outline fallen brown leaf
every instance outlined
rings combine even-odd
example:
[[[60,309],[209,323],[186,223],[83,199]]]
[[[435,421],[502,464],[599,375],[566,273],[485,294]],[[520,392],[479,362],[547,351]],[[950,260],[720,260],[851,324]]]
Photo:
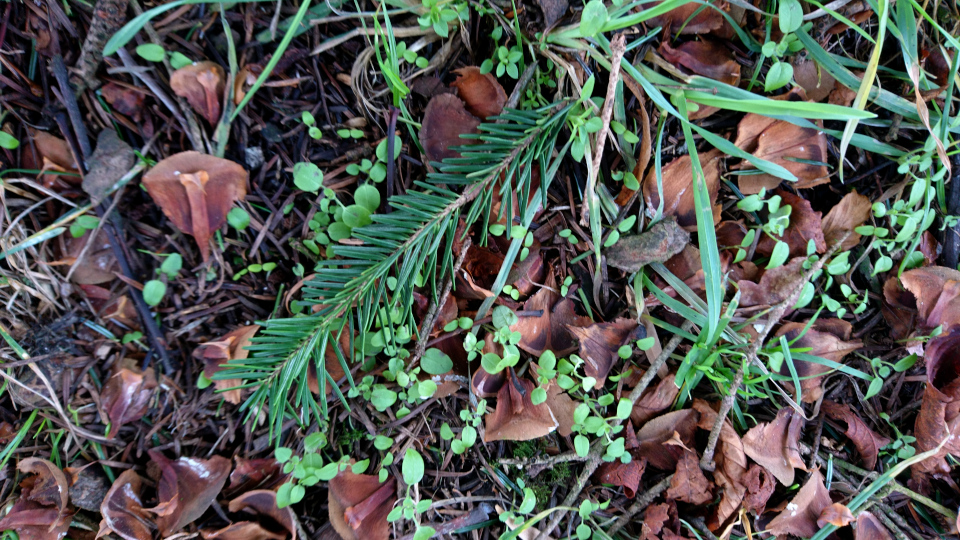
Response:
[[[512,368],[507,368],[506,380],[498,392],[495,412],[486,414],[484,441],[509,440],[515,441],[530,440],[545,436],[558,428],[559,422],[546,404],[534,405],[531,399],[531,394],[535,386],[531,381],[519,379]]]
[[[466,110],[474,116],[483,120],[487,120],[501,113],[507,100],[507,94],[493,75],[489,73],[483,74],[477,66],[468,66],[453,71],[459,76],[451,85],[457,89],[457,94],[464,103]]]
[[[674,374],[670,373],[654,387],[649,387],[642,393],[640,398],[634,404],[630,418],[634,425],[639,426],[643,426],[648,421],[664,411],[670,408],[679,393],[680,388],[676,386]]]
[[[735,142],[736,146],[761,158],[781,166],[796,176],[798,180],[791,185],[797,189],[805,189],[829,182],[827,165],[828,157],[826,146],[826,137],[822,131],[810,128],[804,128],[783,120],[776,120],[765,116],[749,113],[740,122]],[[765,174],[744,175],[738,176],[738,184],[742,193],[748,194],[758,193],[762,187],[771,190],[781,183],[781,179]],[[743,168],[752,170],[753,166],[745,162]]]
[[[559,357],[566,356],[578,348],[570,329],[590,325],[593,321],[588,317],[577,315],[574,309],[574,303],[569,299],[561,298],[553,271],[548,268],[544,286],[524,303],[524,310],[531,311],[541,310],[542,314],[538,317],[522,317],[510,329],[521,333],[521,338],[517,346],[521,349],[537,357],[547,350],[552,351]]]
[[[893,537],[884,525],[869,511],[864,510],[859,512],[856,522],[856,527],[854,536],[855,540],[893,540]]]
[[[823,477],[819,470],[814,470],[810,477],[782,512],[768,524],[767,531],[775,535],[784,535],[788,534],[801,537],[812,537],[820,528],[816,523],[824,509],[831,505],[832,501],[825,486]]]
[[[257,490],[248,492],[230,501],[228,508],[230,512],[236,513],[242,511],[255,517],[258,521],[246,521],[236,522],[222,529],[215,531],[200,531],[204,539],[216,538],[220,540],[283,540],[288,538],[293,540],[297,538],[294,513],[289,506],[282,509],[277,508],[276,493],[270,490]]]
[[[224,68],[214,62],[204,61],[194,63],[176,70],[172,74],[170,80],[171,89],[180,97],[184,97],[194,110],[208,121],[211,125],[215,125],[219,120],[221,110],[220,101],[224,94],[225,78]]]
[[[916,324],[917,312],[916,300],[911,292],[903,289],[899,280],[895,275],[886,280],[883,289],[884,294],[881,303],[881,313],[891,329],[891,337],[896,340],[904,339],[912,332]]]
[[[697,227],[694,194],[692,161],[688,154],[670,162],[662,168],[663,216],[675,216],[678,224],[688,231],[696,231]],[[719,192],[719,180],[720,176],[719,163],[724,154],[715,149],[698,155],[701,165],[714,214],[714,222],[720,222],[720,206],[715,203]],[[650,170],[643,182],[642,191],[648,215],[653,216],[660,204],[660,192],[657,185],[655,168]]]
[[[772,474],[761,466],[753,463],[749,468],[744,478],[744,484],[746,488],[746,493],[743,504],[745,510],[753,513],[759,515],[763,513],[767,502],[773,493],[776,487],[776,482]]]
[[[806,326],[808,322],[787,322],[776,333],[776,337],[785,336],[789,342],[793,342],[791,348],[808,348],[807,354],[820,357],[841,364],[844,357],[864,346],[860,340],[851,340],[852,324],[839,319],[817,319],[802,337],[796,339]],[[815,403],[822,394],[821,382],[824,375],[832,370],[827,366],[794,358],[793,362],[800,380],[803,403]],[[782,365],[780,375],[790,376],[789,369],[787,365]],[[791,383],[783,383],[791,387]]]
[[[122,426],[144,416],[147,411],[157,385],[153,369],[149,367],[141,372],[135,360],[127,358],[118,364],[118,368],[106,383],[101,394],[101,404],[106,415],[110,422],[110,428],[107,434],[107,438],[113,438]]]
[[[662,470],[671,471],[675,469],[683,451],[680,446],[663,444],[677,437],[687,448],[693,445],[699,415],[695,409],[684,409],[664,414],[649,421],[638,430],[636,434],[637,443],[636,456],[646,459],[650,465]]]
[[[223,398],[230,403],[239,404],[241,399],[241,389],[237,388],[243,381],[239,379],[214,380],[215,374],[226,368],[226,364],[231,361],[246,359],[249,353],[246,347],[250,345],[250,341],[259,329],[260,325],[250,325],[237,328],[223,336],[218,340],[205,343],[197,347],[194,351],[194,356],[204,362],[204,375],[209,379],[213,380],[215,388],[222,393]]]
[[[82,236],[75,238],[71,236],[64,241],[64,257],[61,262],[70,264],[74,268],[70,280],[79,285],[96,285],[106,283],[116,279],[116,272],[119,272],[119,266],[105,232],[101,229],[95,237],[91,240],[92,230],[86,230]],[[88,242],[90,245],[83,257],[79,258]]]
[[[127,116],[138,123],[142,117],[144,100],[145,95],[141,90],[129,85],[110,82],[100,88],[100,92],[102,96],[115,111]]]
[[[763,272],[758,282],[748,279],[741,279],[738,283],[741,292],[740,307],[766,306],[778,304],[789,297],[801,276],[803,272],[803,264],[807,258],[803,256],[793,258],[786,264]]]
[[[710,78],[736,87],[740,80],[740,66],[734,58],[730,50],[719,42],[708,38],[703,38],[699,40],[681,43],[675,48],[670,45],[669,41],[664,40],[659,47],[659,52],[668,62],[685,68],[695,74]]]
[[[150,459],[160,467],[161,475],[157,488],[158,505],[148,510],[157,516],[155,521],[161,533],[165,536],[172,535],[201,516],[213,502],[224,486],[231,468],[231,461],[221,456],[214,456],[209,459],[190,458],[182,457],[174,461],[157,451],[149,450]]]
[[[0,530],[15,530],[22,540],[59,540],[65,537],[75,511],[68,503],[68,482],[62,471],[52,463],[40,458],[27,458],[18,463],[17,469],[30,475],[22,480],[20,484],[21,489],[20,496],[0,522]]]
[[[859,243],[861,236],[853,230],[862,225],[870,217],[872,205],[867,197],[860,195],[854,190],[843,197],[839,203],[832,208],[822,220],[822,228],[825,245],[830,247],[845,234],[849,232],[849,236],[841,243],[840,250],[844,251],[852,249]]]
[[[142,177],[142,184],[173,225],[183,233],[192,235],[197,240],[204,263],[209,259],[212,234],[225,223],[227,214],[235,202],[246,196],[248,173],[242,166],[231,161],[193,151],[186,151],[171,156],[159,162]]]
[[[925,491],[929,490],[929,477],[949,476],[951,469],[944,457],[948,454],[960,454],[960,329],[955,329],[950,332],[933,339],[926,345],[925,356],[927,378],[920,411],[915,422],[916,449],[918,454],[936,448],[940,443],[949,438],[947,442],[937,454],[912,466],[912,477]]]
[[[879,449],[890,443],[890,439],[877,434],[847,405],[838,404],[826,399],[821,405],[821,409],[832,419],[847,423],[845,434],[853,443],[861,457],[865,468],[872,471],[876,465]]]
[[[428,161],[433,162],[439,162],[445,159],[460,157],[460,153],[450,148],[468,144],[470,140],[461,138],[461,135],[478,133],[479,119],[467,111],[462,100],[453,94],[440,94],[431,98],[424,113],[419,137]]]
[[[665,13],[646,20],[646,25],[651,28],[658,26],[664,27],[664,35],[671,34],[675,29],[680,34],[704,34],[719,30],[723,27],[724,20],[723,16],[718,10],[711,7],[704,9],[699,9],[700,5],[684,4]],[[725,2],[721,1],[712,5],[719,9],[725,11],[729,11],[729,5]],[[644,8],[650,9],[660,3],[650,4]]]
[[[579,342],[579,355],[585,360],[584,369],[586,376],[596,378],[595,389],[601,388],[614,364],[619,360],[618,350],[638,327],[637,323],[631,319],[618,318],[612,322],[606,323],[595,323],[586,327],[567,326],[568,330]]]
[[[793,63],[794,73],[794,80],[799,86],[803,88],[809,100],[815,102],[821,102],[830,95],[837,85],[836,80],[829,72],[823,69],[814,60],[807,58],[800,58],[804,55],[797,55],[794,59]]]
[[[729,519],[739,511],[746,493],[745,478],[747,471],[747,460],[741,439],[736,433],[729,419],[724,419],[719,438],[715,457],[716,467],[714,474],[715,483],[724,491],[721,500],[715,512],[708,517],[707,525],[712,530],[717,530]],[[707,402],[699,399],[694,399],[693,407],[700,415],[699,424],[700,430],[711,431],[718,415]]]
[[[229,477],[230,482],[226,494],[240,494],[255,490],[269,489],[279,486],[286,476],[281,471],[281,465],[272,457],[268,458],[246,459],[240,456],[235,456],[236,464]]]
[[[646,466],[646,460],[633,460],[625,464],[618,460],[615,461],[602,463],[595,474],[600,483],[607,484],[623,488],[625,496],[632,499],[636,494],[641,478]]]
[[[348,469],[338,473],[329,483],[328,508],[330,522],[343,540],[386,540],[390,538],[387,516],[397,501],[395,479],[391,477],[381,484],[377,476],[354,474]]]
[[[848,507],[840,503],[835,503],[823,509],[817,521],[817,525],[821,528],[829,524],[839,527],[845,527],[855,519]]]
[[[666,493],[666,498],[671,500],[680,501],[696,505],[701,505],[705,504],[713,499],[712,485],[700,469],[698,456],[695,451],[686,449],[678,463],[677,468],[671,479],[669,488]]]
[[[771,423],[759,423],[748,431],[742,439],[743,448],[746,455],[762,466],[771,473],[785,486],[790,486],[794,483],[795,467],[805,471],[806,467],[799,453],[799,441],[803,424],[803,417],[792,408],[786,407],[781,409]]]
[[[142,480],[133,469],[127,469],[114,482],[103,501],[100,510],[102,519],[97,537],[105,536],[110,533],[116,534],[125,540],[151,540],[154,526],[143,506],[141,495]]]
[[[937,266],[932,266],[913,269],[903,273],[900,279],[904,289],[912,293],[915,299],[920,330],[925,333],[941,325],[945,331],[960,323],[960,271],[949,268]]]

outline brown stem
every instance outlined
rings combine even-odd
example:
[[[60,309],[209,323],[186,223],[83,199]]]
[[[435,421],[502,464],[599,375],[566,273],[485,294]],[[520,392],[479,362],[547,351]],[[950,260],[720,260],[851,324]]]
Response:
[[[643,510],[652,503],[653,500],[668,488],[674,475],[669,475],[637,498],[634,502],[607,532],[608,537],[615,537],[617,532],[630,522],[632,517]]]

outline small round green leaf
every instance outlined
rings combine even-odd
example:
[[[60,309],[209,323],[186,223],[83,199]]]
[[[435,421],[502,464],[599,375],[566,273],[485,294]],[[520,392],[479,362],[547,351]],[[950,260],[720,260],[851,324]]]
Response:
[[[162,301],[166,291],[166,285],[162,282],[158,280],[150,280],[145,283],[142,291],[144,300],[149,306],[157,306]]]
[[[381,198],[379,190],[371,184],[365,184],[358,187],[354,195],[355,202],[373,213],[378,209],[381,203]]]
[[[136,48],[136,53],[142,58],[151,62],[162,62],[166,55],[166,51],[159,45],[151,43],[143,44]]]

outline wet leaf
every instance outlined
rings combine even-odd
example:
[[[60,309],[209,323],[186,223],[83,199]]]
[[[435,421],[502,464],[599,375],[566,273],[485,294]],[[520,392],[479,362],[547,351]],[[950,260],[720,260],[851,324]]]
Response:
[[[931,266],[910,270],[902,274],[901,281],[903,288],[912,293],[915,299],[919,326],[924,333],[942,325],[945,332],[960,322],[960,271],[938,266]]]
[[[507,378],[498,392],[495,412],[485,415],[485,427],[484,442],[503,440],[521,441],[534,439],[545,436],[557,429],[559,423],[554,414],[546,404],[534,405],[530,397],[535,385],[527,380],[519,379],[512,368],[507,368]]]
[[[769,423],[760,423],[749,430],[744,436],[742,441],[745,454],[774,475],[783,485],[788,486],[793,485],[795,468],[807,471],[806,467],[799,453],[799,440],[803,424],[803,417],[790,407],[785,407],[779,411],[775,418]]]
[[[221,66],[212,62],[206,61],[191,64],[176,70],[172,74],[170,80],[171,87],[175,94],[185,98],[194,110],[208,121],[211,125],[215,125],[219,120],[221,111],[220,101],[224,94],[225,74]]]
[[[798,178],[792,185],[797,189],[809,188],[829,182],[827,162],[826,138],[822,131],[810,128],[804,128],[783,120],[776,120],[768,117],[750,113],[743,117],[739,125],[735,145],[759,158],[772,162],[785,168]],[[743,194],[754,194],[759,192],[762,187],[770,191],[781,183],[781,179],[765,174],[740,175],[737,182]],[[753,169],[749,163],[744,162],[743,169]]]
[[[617,243],[605,251],[607,264],[630,273],[638,272],[643,267],[653,262],[664,262],[682,251],[690,240],[689,233],[679,226],[675,220],[667,218],[658,222],[639,235],[622,236]]]
[[[818,527],[823,527],[829,524],[839,527],[844,527],[854,520],[852,513],[849,508],[840,503],[835,503],[823,509],[817,521]]]
[[[920,411],[917,417],[915,426],[916,446],[917,454],[936,448],[945,439],[950,439],[937,454],[912,466],[912,477],[923,488],[929,489],[929,476],[938,477],[948,477],[951,469],[944,457],[948,454],[960,454],[960,329],[955,329],[950,332],[933,339],[927,344],[925,352],[926,372],[927,378]]]
[[[151,540],[154,524],[149,518],[148,513],[143,507],[141,492],[142,481],[135,471],[128,469],[123,472],[114,482],[103,501],[100,510],[102,517],[98,538],[112,532],[125,540]]]
[[[469,113],[483,121],[500,114],[507,100],[506,92],[493,75],[489,73],[483,74],[477,66],[468,66],[453,71],[459,76],[451,85],[457,89],[457,93]]]
[[[747,489],[743,504],[745,509],[758,515],[762,514],[765,509],[767,502],[773,493],[776,487],[776,482],[772,474],[761,466],[753,463],[748,470],[744,478],[744,484]]]
[[[125,359],[119,366],[117,370],[107,381],[101,394],[101,405],[110,423],[110,429],[107,434],[108,439],[115,437],[121,426],[141,418],[146,414],[151,400],[157,387],[157,383],[153,369],[149,367],[141,372],[136,362],[131,359]]]
[[[68,482],[62,471],[51,462],[38,458],[26,458],[19,463],[17,467],[21,472],[31,474],[20,483],[20,495],[4,518],[0,522],[0,530],[15,530],[23,540],[59,540],[65,536],[71,522],[74,511],[68,504]]]
[[[682,66],[694,74],[701,75],[736,87],[740,80],[740,66],[734,58],[730,50],[719,42],[708,38],[704,38],[698,41],[691,41],[679,44],[676,48],[672,47],[668,41],[662,42],[659,49],[660,54],[669,62],[675,65]]]
[[[856,522],[855,536],[855,540],[893,540],[893,537],[884,525],[869,511],[864,510],[859,512]]]
[[[675,470],[683,451],[680,446],[663,444],[672,439],[677,439],[688,447],[692,447],[699,417],[697,411],[690,409],[670,412],[649,421],[641,427],[636,434],[637,443],[636,456],[647,460],[650,465],[662,470],[669,471]]]
[[[876,465],[879,449],[890,443],[890,439],[877,434],[847,405],[841,405],[825,399],[820,408],[832,419],[841,421],[847,424],[845,435],[852,441],[863,461],[864,467],[868,470],[873,470]]]
[[[537,357],[549,350],[559,356],[564,356],[576,350],[577,345],[569,328],[582,327],[592,324],[591,318],[578,315],[574,310],[574,304],[572,300],[561,298],[553,271],[548,269],[544,286],[524,303],[524,310],[530,311],[543,310],[543,314],[538,317],[523,317],[509,329],[522,333],[517,347]]]
[[[691,450],[684,450],[683,455],[679,461],[675,472],[670,482],[670,486],[666,493],[666,498],[696,505],[702,505],[713,500],[712,484],[705,476],[700,468],[697,453]]]
[[[210,240],[214,232],[225,224],[227,214],[235,202],[244,198],[246,194],[248,174],[243,167],[231,161],[192,151],[186,151],[171,156],[159,162],[143,176],[142,183],[152,198],[175,227],[185,234],[190,234],[197,240],[203,260],[208,261],[210,252]]]
[[[134,87],[113,82],[109,82],[100,88],[100,94],[115,111],[127,116],[136,122],[141,119],[143,112],[145,94],[141,90]]]
[[[252,490],[273,488],[281,483],[285,476],[281,471],[281,465],[272,457],[268,458],[248,459],[236,455],[235,460],[236,464],[229,477],[230,481],[227,493],[244,493]]]
[[[670,162],[662,168],[663,216],[674,216],[681,227],[688,231],[696,231],[696,208],[694,202],[693,175],[691,158],[688,154]],[[719,164],[723,154],[717,149],[699,154],[699,158],[714,212],[714,222],[720,222],[720,206],[715,203],[719,192]],[[647,212],[652,218],[660,204],[660,192],[657,185],[656,171],[653,167],[643,181],[642,190]]]
[[[628,319],[618,318],[612,322],[604,323],[595,323],[586,327],[578,327],[568,326],[568,330],[579,342],[579,356],[585,360],[584,369],[586,376],[596,378],[595,388],[601,388],[612,368],[619,360],[618,350],[638,327],[636,322]]]
[[[633,498],[636,494],[641,478],[646,466],[646,460],[633,460],[625,464],[618,460],[602,463],[595,474],[595,476],[600,483],[607,484],[623,488],[625,497]]]
[[[213,502],[224,486],[231,468],[231,462],[224,457],[216,456],[206,459],[182,457],[174,461],[166,458],[162,453],[150,450],[148,455],[160,467],[161,477],[157,487],[159,505],[148,510],[156,515],[156,523],[161,533],[166,536],[172,535],[200,517]]]
[[[330,522],[343,540],[388,540],[390,537],[387,517],[396,502],[396,480],[391,476],[382,484],[376,476],[354,474],[348,469],[338,473],[329,483],[328,501]]]
[[[59,262],[68,263],[75,268],[71,276],[71,281],[80,285],[97,285],[110,282],[116,278],[116,272],[119,272],[119,266],[106,234],[102,229],[97,234],[95,238],[90,240],[94,230],[87,229],[82,236],[65,238],[64,258]],[[82,258],[78,258],[83,253],[83,249],[89,243],[90,245]]]
[[[679,393],[680,389],[675,385],[675,374],[669,374],[654,387],[648,388],[642,393],[640,398],[634,404],[630,418],[634,425],[643,426],[648,421],[664,411],[670,408]]]
[[[479,119],[467,111],[462,100],[451,94],[442,94],[432,97],[425,110],[419,137],[428,161],[433,162],[439,162],[445,159],[461,157],[459,152],[450,148],[470,144],[470,140],[461,138],[461,135],[478,133]]]
[[[208,342],[197,347],[194,351],[194,356],[204,362],[204,375],[209,379],[214,381],[215,388],[219,391],[227,390],[221,394],[225,400],[234,404],[239,404],[241,399],[241,389],[235,387],[241,384],[243,380],[237,379],[216,380],[214,376],[225,368],[226,364],[233,360],[242,360],[248,358],[249,352],[246,348],[250,345],[252,339],[259,329],[260,325],[250,325],[237,328],[226,334],[216,341]]]
[[[801,537],[812,537],[820,528],[817,523],[822,511],[833,503],[825,486],[823,477],[819,470],[814,470],[810,477],[788,504],[784,510],[768,524],[767,531],[775,535],[784,535],[788,534]]]

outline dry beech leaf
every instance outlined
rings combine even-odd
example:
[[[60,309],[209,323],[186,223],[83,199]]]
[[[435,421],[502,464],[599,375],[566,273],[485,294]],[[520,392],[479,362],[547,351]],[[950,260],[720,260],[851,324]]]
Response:
[[[579,355],[585,360],[584,367],[585,374],[596,379],[595,389],[601,388],[614,364],[619,360],[618,350],[638,327],[637,323],[631,319],[618,318],[612,322],[606,323],[595,323],[586,327],[580,327],[568,326],[568,330],[579,342]]]
[[[97,234],[95,238],[91,239],[92,231],[87,229],[82,236],[76,238],[72,237],[66,239],[64,243],[64,257],[60,262],[69,264],[75,268],[70,279],[79,285],[96,285],[106,283],[116,279],[116,272],[119,272],[119,266],[105,232],[101,229]],[[91,244],[82,258],[78,259],[87,243]]]
[[[500,269],[503,264],[504,258],[503,254],[473,244],[468,251],[457,278],[455,294],[457,298],[472,300],[481,300],[494,295],[490,290]]]
[[[659,48],[659,52],[666,60],[672,64],[684,67],[692,73],[716,80],[732,86],[738,86],[740,79],[740,66],[734,58],[730,50],[719,42],[708,38],[704,38],[698,41],[692,41],[683,43],[674,48],[666,40],[662,42]]]
[[[151,450],[148,455],[160,467],[161,477],[157,487],[159,505],[149,510],[157,516],[156,523],[161,533],[165,536],[172,535],[201,516],[213,502],[224,486],[231,468],[231,461],[221,456],[214,456],[209,459],[188,458],[182,457],[175,461],[169,459],[161,453]]]
[[[803,272],[803,263],[808,259],[804,256],[792,258],[787,264],[763,272],[758,282],[744,279],[737,282],[741,292],[740,307],[745,307],[774,305],[785,300],[792,292]]]
[[[698,456],[695,451],[686,449],[678,463],[677,468],[670,482],[670,486],[666,493],[666,499],[680,501],[696,505],[702,505],[713,500],[712,485],[700,469]]]
[[[391,476],[382,484],[376,475],[357,475],[347,469],[340,472],[329,482],[328,501],[328,509],[330,522],[343,540],[386,540],[390,538],[387,516],[397,501],[395,479]]]
[[[879,449],[890,443],[890,439],[877,434],[847,405],[838,404],[826,399],[821,405],[821,409],[832,419],[847,423],[845,434],[853,443],[862,459],[865,468],[872,471],[876,465]]]
[[[884,294],[881,303],[881,311],[884,318],[890,327],[891,331],[891,338],[898,340],[908,337],[916,325],[917,311],[916,300],[912,293],[903,289],[899,279],[895,276],[891,276],[884,284],[883,290]]]
[[[503,440],[521,441],[534,439],[545,436],[557,429],[559,423],[552,411],[545,403],[535,406],[530,398],[535,385],[531,381],[518,379],[513,368],[507,368],[506,380],[498,392],[495,412],[485,415],[485,425],[484,442]]]
[[[671,471],[675,469],[683,451],[682,446],[663,444],[675,438],[688,447],[692,447],[699,417],[697,411],[690,409],[683,409],[678,411],[672,411],[649,421],[636,432],[637,445],[636,456],[647,460],[650,465],[662,470]]]
[[[664,36],[676,30],[681,34],[703,34],[720,30],[724,24],[724,16],[711,6],[701,10],[699,5],[691,3],[682,5],[667,12],[647,20],[646,24],[650,29],[659,26],[664,27]],[[728,11],[730,6],[725,2],[721,1],[712,5],[724,11]],[[652,8],[660,2],[646,6]],[[697,14],[691,20],[695,12]]]
[[[782,512],[768,524],[767,531],[777,536],[790,534],[795,536],[807,538],[813,536],[820,528],[817,523],[822,511],[833,503],[825,486],[823,477],[819,470],[814,470],[810,477]]]
[[[817,253],[824,253],[827,247],[824,236],[824,231],[820,212],[814,212],[809,201],[803,198],[784,190],[776,190],[776,194],[782,197],[782,204],[791,206],[790,223],[779,240],[786,242],[790,249],[790,257],[806,256],[808,242],[813,239]],[[768,235],[764,235],[757,243],[756,253],[765,256],[771,255],[777,241]]]
[[[821,528],[829,524],[839,527],[845,527],[855,519],[848,507],[840,503],[835,503],[823,509],[817,521],[817,525]]]
[[[193,151],[186,151],[171,156],[159,162],[143,176],[142,183],[152,198],[175,227],[185,234],[190,234],[197,240],[204,263],[209,259],[212,234],[225,223],[227,214],[235,202],[244,198],[246,194],[248,173],[241,165],[228,160]]]
[[[579,403],[575,401],[561,388],[556,383],[554,378],[545,388],[547,394],[547,398],[544,404],[548,406],[558,423],[557,431],[560,436],[565,437],[569,436],[572,432],[572,427],[574,424],[574,413]]]
[[[54,506],[61,511],[66,511],[68,504],[68,491],[69,485],[65,475],[56,465],[49,461],[41,458],[26,458],[19,462],[17,468],[22,472],[35,475],[32,479],[29,495],[23,496],[32,501],[45,506]]]
[[[149,367],[141,372],[135,361],[131,359],[124,359],[120,364],[118,369],[108,380],[101,394],[101,405],[110,423],[110,429],[107,434],[107,438],[113,438],[122,426],[143,417],[146,413],[155,390],[158,387],[153,368]]]
[[[797,177],[798,181],[790,183],[797,189],[805,189],[828,182],[826,138],[821,130],[801,127],[783,120],[777,120],[757,114],[749,113],[740,122],[735,144],[739,148],[785,168]],[[781,184],[781,179],[766,174],[740,175],[737,182],[743,194],[756,194],[763,188],[770,190]],[[751,169],[752,165],[746,162],[742,165],[746,169]]]
[[[893,540],[893,537],[885,526],[869,511],[864,510],[859,512],[856,522],[855,536],[855,540]]]
[[[712,530],[717,530],[740,510],[747,490],[744,482],[747,471],[747,460],[742,443],[728,418],[723,420],[715,457],[716,467],[714,474],[715,483],[723,490],[723,495],[715,513],[710,515],[707,523],[708,527]],[[699,428],[708,432],[712,430],[717,418],[717,414],[706,401],[695,399],[692,407],[700,413]]]
[[[785,323],[776,333],[776,337],[785,336],[793,348],[809,349],[806,354],[820,357],[838,363],[843,363],[844,357],[863,347],[863,343],[858,340],[851,340],[852,324],[839,319],[817,319],[801,338],[797,339],[809,321]],[[823,393],[821,386],[822,377],[832,370],[824,365],[793,358],[794,365],[800,380],[803,403],[815,403]],[[781,368],[781,375],[790,376],[789,368],[785,363]],[[792,383],[783,383],[787,386],[792,386]]]
[[[130,85],[110,82],[99,89],[101,94],[113,110],[129,117],[135,121],[139,121],[142,115],[145,94],[139,89]]]
[[[815,102],[821,102],[830,95],[837,85],[836,80],[828,71],[823,69],[813,60],[808,58],[802,59],[798,55],[794,57],[793,66],[794,80],[799,86],[803,88],[809,100]]]
[[[641,478],[646,466],[646,460],[633,460],[625,464],[618,460],[602,463],[594,475],[600,483],[607,484],[623,488],[625,496],[632,499],[636,494]]]
[[[799,453],[799,442],[804,418],[792,408],[786,407],[779,411],[775,418],[769,423],[760,423],[753,427],[744,435],[742,440],[744,451],[749,457],[769,471],[785,486],[790,486],[794,483],[795,467],[805,471],[806,467]]]
[[[537,357],[547,350],[553,351],[559,357],[565,356],[578,349],[570,328],[589,326],[593,321],[588,317],[577,315],[574,309],[574,303],[569,299],[560,297],[553,269],[548,269],[544,286],[524,303],[524,310],[531,311],[542,310],[540,317],[522,317],[510,329],[521,333],[521,338],[517,346],[521,349]]]
[[[114,482],[102,502],[100,510],[102,518],[97,538],[112,533],[126,540],[151,540],[154,526],[143,506],[141,495],[142,480],[135,471],[128,469],[123,472]]]
[[[29,130],[30,136],[30,146],[24,145],[21,153],[23,168],[36,169],[43,171],[39,176],[43,186],[60,191],[81,183],[82,179],[72,153],[66,141],[43,131]],[[65,172],[74,173],[70,175],[53,174]]]
[[[869,198],[858,194],[855,190],[843,197],[840,202],[833,207],[822,220],[822,228],[825,245],[829,247],[839,240],[845,233],[850,232],[849,236],[841,243],[840,250],[845,251],[850,250],[858,244],[861,236],[853,230],[862,225],[870,217],[872,205]]]
[[[914,269],[903,273],[900,279],[904,289],[912,293],[915,299],[919,325],[924,332],[942,325],[945,332],[960,322],[960,271],[949,268],[937,266],[931,266]]]
[[[278,486],[286,477],[281,471],[281,465],[273,458],[246,459],[236,455],[235,460],[236,464],[229,477],[230,482],[227,490],[228,494],[244,493],[255,490],[268,489]]]
[[[503,88],[491,73],[483,74],[477,66],[468,66],[453,71],[459,76],[451,85],[457,89],[457,94],[464,103],[466,110],[474,116],[481,119],[486,120],[501,113],[508,97]]]
[[[20,495],[7,514],[0,522],[0,530],[15,530],[23,540],[60,540],[65,536],[70,526],[74,511],[68,504],[68,482],[62,471],[51,462],[38,458],[26,458],[19,463],[17,467],[21,472],[31,474],[20,483],[21,490]]]
[[[276,493],[270,490],[257,490],[248,492],[230,501],[228,508],[230,512],[236,513],[242,511],[256,517],[258,521],[248,521],[236,522],[222,529],[215,531],[200,531],[204,539],[216,538],[220,540],[282,540],[287,539],[296,540],[295,517],[291,508],[287,507],[282,509],[277,508]]]
[[[453,94],[440,94],[431,98],[424,113],[419,137],[428,161],[433,162],[440,162],[447,158],[460,158],[460,153],[450,148],[470,144],[471,140],[461,138],[462,135],[479,133],[478,128],[480,120],[466,109],[462,100]]]
[[[623,236],[611,247],[605,250],[607,264],[630,273],[638,272],[643,267],[654,262],[664,262],[683,251],[690,241],[690,234],[672,219],[668,218],[656,223],[641,234]]]
[[[670,162],[662,168],[663,216],[674,216],[681,227],[690,232],[696,231],[697,227],[694,193],[692,163],[689,155],[685,155]],[[724,154],[715,149],[698,155],[710,197],[711,205],[714,211],[714,221],[719,223],[721,207],[715,203],[719,192],[719,182],[720,176],[719,163]],[[646,176],[643,182],[642,191],[648,214],[652,217],[660,204],[660,194],[657,183],[655,167]]]
[[[746,487],[746,494],[743,501],[744,509],[757,515],[762,514],[765,509],[766,504],[776,488],[776,482],[772,474],[761,466],[756,464],[751,465],[746,474],[743,482]]]
[[[207,120],[211,125],[215,125],[219,120],[221,111],[220,100],[224,94],[225,76],[224,68],[213,62],[206,61],[194,63],[176,70],[172,74],[170,80],[171,87],[175,94],[186,99],[193,109]]]
[[[640,398],[634,404],[630,418],[634,425],[643,426],[652,418],[671,407],[678,394],[680,389],[676,386],[674,374],[670,373],[664,378],[654,387],[649,387],[642,393]]]
[[[225,369],[225,365],[232,360],[242,360],[248,357],[249,352],[246,348],[260,327],[259,325],[250,325],[237,328],[226,334],[216,341],[208,342],[197,347],[194,351],[194,356],[204,362],[204,375],[211,381],[216,373]],[[238,379],[230,379],[228,380],[214,380],[214,386],[219,391],[230,389],[222,393],[223,398],[230,403],[239,404],[241,399],[241,389],[235,387],[240,385],[242,381]]]
[[[912,478],[925,490],[930,490],[928,476],[941,477],[949,477],[951,469],[944,457],[948,454],[960,454],[960,329],[954,329],[948,333],[932,339],[926,346],[925,357],[927,378],[920,411],[915,422],[916,449],[918,454],[935,448],[946,439],[950,439],[937,454],[912,466]]]

